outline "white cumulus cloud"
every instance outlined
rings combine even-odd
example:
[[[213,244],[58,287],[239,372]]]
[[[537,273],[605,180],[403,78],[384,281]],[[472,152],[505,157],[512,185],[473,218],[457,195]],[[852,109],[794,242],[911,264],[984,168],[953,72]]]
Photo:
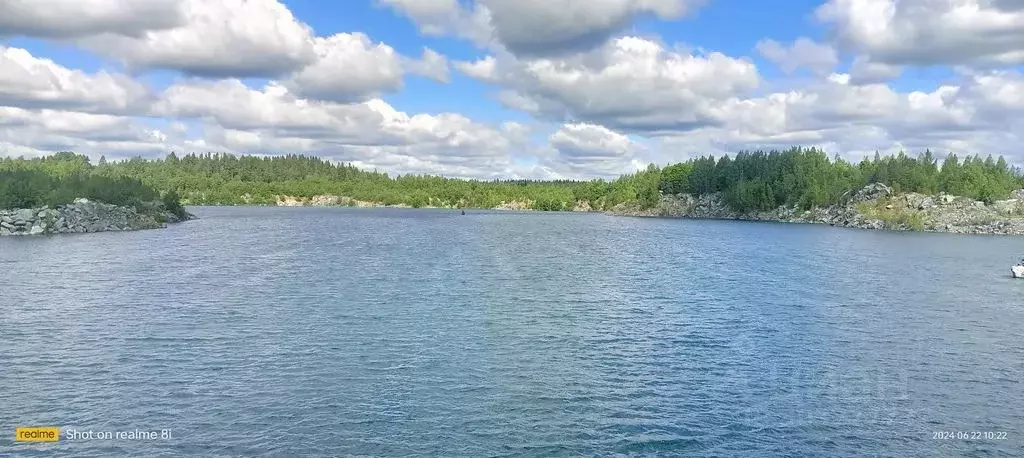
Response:
[[[1019,0],[826,0],[813,14],[829,28],[826,40],[763,38],[751,49],[782,69],[783,76],[766,78],[751,58],[666,42],[643,31],[647,19],[666,21],[682,18],[702,5],[702,0],[599,0],[588,2],[521,0],[376,0],[412,20],[422,35],[433,36],[421,43],[382,43],[380,30],[348,30],[319,35],[278,0],[6,0],[0,0],[0,36],[39,38],[74,45],[100,55],[99,70],[75,68],[64,55],[34,54],[13,45],[0,46],[0,156],[69,149],[109,157],[178,151],[312,154],[396,173],[430,173],[470,177],[608,177],[631,171],[647,162],[669,162],[700,154],[733,152],[744,149],[816,146],[857,159],[874,151],[923,150],[1005,154],[1024,165],[1024,31],[1024,3]],[[456,88],[446,88],[455,99],[407,112],[389,97],[404,90],[410,74],[453,85],[451,68],[483,83],[492,100],[470,100]],[[452,62],[443,53],[452,37],[467,39],[481,54]],[[470,103],[487,121],[451,109]],[[502,120],[497,104],[519,112]],[[28,49],[53,49],[26,39]],[[936,70],[944,77],[936,80],[920,70]]]
[[[92,74],[62,66],[48,59],[35,57],[24,49],[0,46],[0,104],[13,107],[37,108],[72,109],[80,111],[103,113],[126,113],[143,114],[149,99],[149,93],[146,87],[128,76],[102,71]]]
[[[816,10],[816,17],[821,21],[832,25],[839,44],[846,49],[866,55],[873,62],[894,65],[991,64],[1004,65],[1024,65],[1024,2],[1012,0],[830,0]]]
[[[182,0],[5,0],[0,3],[0,37],[7,35],[18,35],[47,38],[73,38],[108,33],[130,36],[137,36],[152,30],[161,30],[183,25],[186,20]]]
[[[829,74],[839,62],[839,58],[835,50],[830,45],[818,43],[805,37],[800,37],[788,46],[771,39],[762,40],[757,44],[756,49],[761,55],[777,64],[787,73],[791,73],[800,68],[807,68],[818,74]]]
[[[341,102],[356,101],[378,95],[382,92],[399,90],[402,85],[402,68],[397,54],[390,46],[380,43],[374,43],[363,33],[340,33],[330,37],[316,38],[314,47],[317,55],[316,62],[295,73],[287,83],[292,90],[303,97]]]
[[[615,132],[603,126],[584,123],[571,123],[564,125],[549,137],[550,144],[558,153],[557,161],[551,164],[555,167],[565,167],[570,175],[592,175],[596,174],[617,175],[627,171],[636,151],[641,148],[626,136]]]
[[[434,35],[448,34],[468,38],[482,45],[496,44],[519,56],[549,56],[589,50],[599,46],[632,23],[640,16],[647,14],[664,19],[676,19],[702,5],[705,0],[604,0],[584,2],[557,2],[546,0],[479,0],[463,4],[456,0],[377,0],[382,4],[389,6],[416,22],[423,33]]]
[[[206,140],[237,151],[314,153],[339,160],[355,162],[407,173],[439,173],[483,177],[499,176],[513,168],[514,147],[522,142],[522,128],[514,125],[495,126],[477,122],[457,113],[408,114],[377,98],[358,103],[342,103],[303,99],[280,84],[271,84],[261,90],[251,89],[239,80],[222,80],[217,82],[196,81],[178,84],[166,89],[156,107],[156,113],[169,118],[201,120],[211,127],[210,132],[220,132],[219,136]]]
[[[257,77],[278,76],[300,69],[316,60],[312,30],[305,24],[295,18],[287,7],[276,0],[183,0],[185,20],[180,26],[164,30],[149,30],[136,37],[107,33],[81,39],[83,45],[99,53],[122,60],[129,67],[137,69],[174,69],[193,75],[211,77]]]
[[[713,109],[724,100],[745,94],[757,88],[760,80],[756,67],[750,60],[733,58],[717,52],[699,55],[668,49],[660,43],[639,37],[621,37],[591,52],[556,58],[522,59],[506,54],[498,57],[498,63],[485,61],[460,66],[463,71],[489,81],[498,81],[505,89],[499,97],[507,106],[525,111],[545,119],[561,121],[566,119],[603,125],[616,129],[655,134],[659,132],[692,129],[721,122]]]

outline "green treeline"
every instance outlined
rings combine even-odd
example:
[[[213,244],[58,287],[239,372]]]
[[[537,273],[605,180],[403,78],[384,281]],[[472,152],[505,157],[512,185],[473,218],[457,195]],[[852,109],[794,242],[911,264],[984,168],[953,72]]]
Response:
[[[536,210],[568,210],[585,201],[593,209],[606,210],[622,203],[648,208],[656,206],[662,194],[722,194],[727,204],[737,211],[769,210],[783,205],[808,208],[836,203],[846,194],[874,181],[887,184],[899,192],[949,193],[991,202],[1024,185],[1021,173],[1002,158],[971,156],[962,159],[950,154],[942,163],[928,151],[914,158],[903,154],[873,157],[854,164],[815,149],[794,148],[786,151],[742,152],[733,156],[701,157],[659,168],[655,166],[611,180],[571,181],[499,180],[490,181],[466,180],[423,175],[391,176],[309,156],[293,155],[268,157],[209,154],[169,155],[161,159],[138,159],[90,164],[86,156],[62,152],[42,159],[0,159],[0,208],[61,204],[78,196],[127,206],[162,197],[169,208],[180,208],[179,197],[187,204],[274,204],[280,196],[307,198],[319,195],[334,195],[394,205],[490,208],[509,202],[527,203]]]
[[[265,157],[218,154],[190,154],[181,157],[171,153],[166,158],[153,160],[135,159],[107,164],[100,167],[113,173],[136,178],[157,189],[177,191],[189,204],[275,204],[280,196],[307,198],[319,195],[334,195],[391,205],[404,204],[415,207],[444,206],[479,208],[492,208],[504,202],[529,202],[534,210],[569,210],[577,201],[586,201],[602,208],[609,208],[618,203],[636,200],[636,181],[627,176],[613,182],[598,180],[593,181],[469,180],[422,175],[404,175],[391,177],[384,173],[362,170],[346,164],[337,164],[315,157],[296,155]]]
[[[167,209],[182,217],[185,211],[174,191],[162,193],[136,179],[129,177],[105,168],[91,165],[87,157],[67,152],[61,152],[44,158],[28,160],[22,159],[0,158],[0,209],[65,205],[80,197],[116,205],[141,207],[155,201],[162,201]]]
[[[914,158],[902,153],[891,156],[876,156],[854,164],[837,157],[831,160],[824,152],[814,149],[792,149],[782,152],[742,152],[733,157],[725,156],[718,159],[708,156],[668,166],[661,170],[659,190],[667,194],[688,193],[697,195],[721,192],[728,206],[738,211],[770,210],[785,205],[805,209],[837,203],[844,194],[874,182],[887,184],[897,192],[916,192],[926,194],[946,193],[971,197],[988,202],[1004,197],[1024,184],[1020,171],[1009,166],[1003,158],[968,156],[962,160],[952,153],[941,165],[929,150]]]

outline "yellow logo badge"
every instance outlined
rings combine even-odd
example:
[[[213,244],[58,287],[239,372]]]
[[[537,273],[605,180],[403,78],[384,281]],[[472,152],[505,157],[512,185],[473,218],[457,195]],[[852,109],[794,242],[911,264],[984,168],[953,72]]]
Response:
[[[17,427],[15,430],[15,440],[23,442],[55,442],[59,440],[60,434],[58,427]]]

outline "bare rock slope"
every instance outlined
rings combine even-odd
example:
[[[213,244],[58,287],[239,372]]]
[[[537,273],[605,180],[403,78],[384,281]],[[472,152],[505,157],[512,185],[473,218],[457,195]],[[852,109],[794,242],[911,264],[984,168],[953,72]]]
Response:
[[[1009,198],[988,204],[965,197],[942,194],[932,196],[915,193],[895,193],[885,184],[873,183],[853,193],[848,193],[839,204],[804,211],[790,207],[780,207],[771,211],[742,213],[730,209],[720,194],[693,196],[688,194],[663,196],[655,208],[643,209],[627,204],[617,206],[609,213],[625,216],[642,216],[749,220],[823,224],[870,229],[909,230],[974,234],[1024,235],[1024,190],[1016,190]]]

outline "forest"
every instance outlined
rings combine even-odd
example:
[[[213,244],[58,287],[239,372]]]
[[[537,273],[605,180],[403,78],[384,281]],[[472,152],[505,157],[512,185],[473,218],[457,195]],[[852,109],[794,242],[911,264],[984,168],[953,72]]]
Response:
[[[734,155],[700,157],[662,167],[650,165],[646,169],[611,180],[569,181],[502,180],[482,181],[423,175],[390,175],[306,155],[256,156],[205,153],[179,156],[173,153],[158,159],[135,158],[109,162],[103,157],[93,165],[87,156],[64,152],[37,159],[0,158],[0,208],[58,205],[79,196],[124,206],[162,198],[170,208],[190,205],[274,204],[280,196],[306,198],[318,195],[334,195],[393,205],[492,208],[504,202],[527,202],[535,210],[568,210],[582,201],[601,211],[626,202],[648,208],[656,206],[662,194],[695,194],[721,193],[728,205],[738,211],[769,210],[785,205],[804,209],[836,203],[846,194],[874,181],[887,184],[898,192],[947,193],[993,202],[1024,186],[1021,171],[1002,158],[948,155],[941,162],[928,150],[914,157],[904,154],[876,156],[854,163],[813,148],[794,148],[783,151],[740,152]]]
[[[405,204],[414,207],[441,207],[492,208],[504,202],[530,202],[530,207],[537,210],[569,210],[576,201],[587,201],[603,208],[610,208],[616,204],[635,200],[639,184],[634,176],[626,176],[614,181],[596,181],[471,180],[424,175],[401,175],[393,177],[381,172],[361,170],[350,165],[335,163],[313,156],[293,155],[264,157],[223,154],[191,154],[180,157],[171,153],[166,158],[151,160],[139,158],[109,163],[101,159],[98,169],[109,175],[135,178],[158,190],[175,190],[188,205],[276,204],[279,196],[306,198],[318,195],[334,195],[389,205]],[[656,189],[656,181],[645,185]]]
[[[1002,156],[996,158],[977,155],[962,158],[950,153],[941,164],[929,150],[913,158],[904,153],[882,156],[878,153],[855,164],[836,156],[831,161],[822,150],[794,148],[783,152],[740,152],[733,157],[723,156],[717,159],[709,156],[667,166],[660,170],[659,190],[666,194],[687,193],[698,195],[721,192],[728,206],[738,211],[770,210],[785,205],[805,209],[837,203],[845,193],[859,189],[870,183],[877,182],[891,186],[895,192],[916,192],[924,194],[944,193],[966,196],[989,203],[1009,195],[1013,190],[1024,187],[1021,170],[1009,165]]]
[[[102,168],[92,166],[87,156],[63,152],[42,158],[29,160],[22,159],[0,158],[0,209],[31,208],[46,206],[54,207],[70,203],[78,197],[116,205],[140,207],[149,202],[162,201],[167,209],[181,216],[185,213],[177,193],[172,190],[166,190],[162,193],[136,179]]]

